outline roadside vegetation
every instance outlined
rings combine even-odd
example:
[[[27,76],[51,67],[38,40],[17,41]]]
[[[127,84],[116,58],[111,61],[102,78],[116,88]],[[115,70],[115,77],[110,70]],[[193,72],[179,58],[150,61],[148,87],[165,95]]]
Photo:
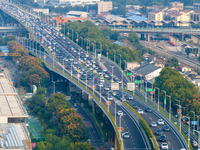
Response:
[[[13,40],[6,43],[11,53],[18,53],[22,56],[17,57],[13,57],[14,61],[18,61],[18,67],[21,73],[20,76],[20,84],[18,85],[25,87],[26,89],[30,89],[34,83],[38,87],[39,87],[36,93],[32,98],[27,100],[26,104],[31,115],[37,117],[43,129],[42,131],[44,139],[37,143],[37,149],[40,150],[56,150],[54,149],[63,150],[63,149],[70,150],[95,150],[90,144],[85,142],[88,137],[86,131],[82,122],[82,118],[72,109],[70,103],[66,99],[66,95],[59,93],[52,95],[47,100],[47,92],[45,87],[49,86],[50,79],[49,74],[43,67],[44,67],[40,59],[33,56],[21,45],[17,41]]]
[[[154,87],[157,87],[161,89],[162,90],[166,91],[167,95],[170,95],[171,97],[173,112],[176,113],[176,111],[178,108],[176,104],[178,104],[179,103],[175,100],[180,100],[182,106],[185,107],[186,107],[183,111],[183,115],[191,115],[189,116],[193,118],[193,113],[190,112],[193,111],[197,113],[198,115],[200,112],[200,94],[197,89],[193,83],[191,83],[186,79],[177,71],[169,67],[167,67],[163,69],[160,74],[155,80]],[[160,99],[163,103],[164,101],[164,94],[162,91],[160,95]],[[167,100],[167,106],[168,108],[169,101],[168,97]],[[156,91],[156,95],[158,94]]]
[[[111,30],[111,29],[107,27],[99,28],[93,23],[90,21],[85,21],[84,23],[74,22],[66,23],[64,27],[63,25],[61,32],[62,31],[67,37],[69,32],[69,38],[72,39],[72,29],[73,31],[73,41],[76,42],[77,36],[77,32],[78,34],[78,40],[79,38],[78,44],[86,50],[87,50],[93,53],[94,50],[95,49],[97,49],[97,53],[101,53],[101,49],[104,56],[107,56],[107,51],[109,59],[114,60],[114,53],[116,57],[116,60],[115,58],[117,64],[120,64],[120,54],[122,59],[123,60],[127,60],[125,61],[130,62],[136,61],[138,62],[142,60],[142,55],[145,53],[150,51],[150,50],[141,45],[139,41],[139,38],[135,32],[130,34],[128,38],[128,40],[132,43],[135,48],[136,49],[131,49],[128,47],[124,47],[117,44],[111,42],[113,39],[113,41],[120,40],[121,36],[120,36],[119,32]],[[126,62],[122,61],[122,67],[124,68],[125,63]],[[94,45],[94,49],[93,48]]]

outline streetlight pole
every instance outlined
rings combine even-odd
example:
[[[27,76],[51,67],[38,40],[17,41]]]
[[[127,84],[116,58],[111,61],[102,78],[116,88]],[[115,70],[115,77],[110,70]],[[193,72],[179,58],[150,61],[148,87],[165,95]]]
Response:
[[[109,98],[109,89],[108,92],[108,99],[107,99],[108,111],[109,113],[109,106],[110,105],[109,101],[110,103]]]
[[[107,47],[107,59],[108,57],[108,45],[106,45]]]
[[[101,86],[100,88],[100,104],[101,102]]]
[[[156,87],[155,87],[158,91],[158,108],[157,108],[159,112],[159,91],[160,89]]]
[[[179,108],[179,112],[178,110],[179,116],[179,125],[180,123],[179,127],[180,125],[180,130],[179,130],[181,134],[181,112],[182,108],[181,110],[180,100],[175,100],[179,102],[178,106]]]
[[[72,31],[72,43],[73,41],[73,29],[71,29]]]
[[[193,134],[195,134],[195,111],[191,111],[194,115],[194,121],[193,130]]]
[[[165,96],[168,96],[170,100],[169,103],[169,121],[171,121],[171,96],[167,95]]]
[[[147,85],[148,81],[145,81],[146,85],[146,87],[145,91],[146,89],[145,94],[145,101],[147,104]]]
[[[95,77],[93,77],[93,95],[94,93],[94,87],[95,89],[94,85],[94,81]]]
[[[78,32],[76,32],[77,34],[77,39],[76,40],[78,46]]]
[[[63,59],[63,74],[64,72],[64,57]]]
[[[114,63],[116,63],[116,50],[114,50]]]
[[[88,71],[86,71],[86,90],[87,88],[87,75]]]
[[[162,90],[165,94],[164,101],[164,110],[166,110],[166,91]]]
[[[112,82],[114,82],[113,79],[113,75],[114,77],[113,72],[113,68],[116,66],[111,66],[112,68]]]
[[[115,102],[115,125],[116,123],[116,100]]]
[[[197,127],[198,139],[198,150],[200,149],[200,141],[199,128],[199,119],[200,115],[196,115],[197,117]]]
[[[121,68],[121,54],[119,54],[120,58],[120,70]]]
[[[71,79],[72,77],[72,62],[71,64]]]

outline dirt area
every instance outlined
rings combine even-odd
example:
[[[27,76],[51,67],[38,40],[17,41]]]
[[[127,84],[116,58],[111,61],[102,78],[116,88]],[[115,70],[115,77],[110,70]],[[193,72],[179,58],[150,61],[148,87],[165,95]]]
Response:
[[[134,46],[133,46],[131,42],[128,41],[128,39],[123,39],[119,41],[124,44],[125,47],[128,47],[134,50],[136,50]]]

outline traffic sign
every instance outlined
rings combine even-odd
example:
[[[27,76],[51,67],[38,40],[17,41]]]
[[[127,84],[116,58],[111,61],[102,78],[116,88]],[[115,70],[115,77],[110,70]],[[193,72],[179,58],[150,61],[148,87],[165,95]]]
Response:
[[[152,92],[154,90],[152,88],[148,88],[147,87],[146,92]]]
[[[135,82],[136,84],[141,83],[141,80],[135,80]]]
[[[132,72],[128,72],[127,75],[128,76],[132,76]]]
[[[98,58],[101,58],[101,54],[98,54]]]

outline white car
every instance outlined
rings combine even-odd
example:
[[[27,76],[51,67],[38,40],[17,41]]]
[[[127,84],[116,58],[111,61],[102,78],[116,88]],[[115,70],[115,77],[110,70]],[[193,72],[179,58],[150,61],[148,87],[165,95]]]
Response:
[[[144,114],[144,111],[142,109],[138,109],[138,113],[140,114]]]
[[[162,143],[161,145],[161,149],[168,149],[168,144],[166,143]]]
[[[151,122],[151,127],[157,127],[157,123],[154,121]]]
[[[113,98],[114,97],[110,96],[109,95],[108,100],[113,100]]]
[[[125,132],[123,135],[123,138],[127,139],[130,138],[129,132]]]
[[[118,116],[122,116],[123,114],[122,110],[119,110],[117,113]]]
[[[164,120],[162,119],[158,119],[157,124],[160,125],[164,125]]]

